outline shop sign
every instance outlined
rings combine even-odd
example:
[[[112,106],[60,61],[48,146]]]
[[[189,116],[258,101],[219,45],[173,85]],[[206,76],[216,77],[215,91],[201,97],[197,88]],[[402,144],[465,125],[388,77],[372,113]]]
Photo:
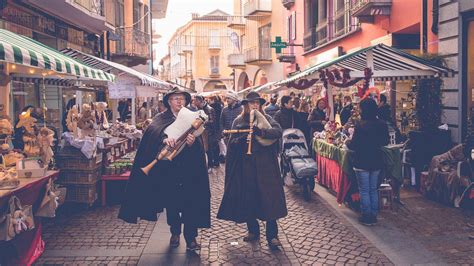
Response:
[[[136,86],[137,86],[136,81],[135,79],[131,78],[120,77],[114,82],[108,82],[109,98],[112,99],[133,98],[135,98]]]
[[[275,48],[275,52],[279,54],[280,53],[283,51],[281,50],[288,47],[288,43],[287,42],[283,42],[281,36],[276,36],[275,38],[275,42],[271,42],[270,48]]]

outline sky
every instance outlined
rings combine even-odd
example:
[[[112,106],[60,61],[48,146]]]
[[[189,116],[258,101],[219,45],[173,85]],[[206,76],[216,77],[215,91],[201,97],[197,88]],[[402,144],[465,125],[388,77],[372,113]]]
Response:
[[[197,13],[203,15],[211,12],[217,9],[219,9],[230,14],[233,14],[233,0],[169,0],[166,16],[164,19],[156,20],[153,21],[153,27],[154,31],[158,32],[162,37],[157,45],[154,45],[154,53],[157,53],[158,62],[154,62],[155,68],[158,64],[160,59],[166,55],[168,51],[167,44],[169,40],[175,32],[177,28],[184,25],[191,20],[191,13]]]

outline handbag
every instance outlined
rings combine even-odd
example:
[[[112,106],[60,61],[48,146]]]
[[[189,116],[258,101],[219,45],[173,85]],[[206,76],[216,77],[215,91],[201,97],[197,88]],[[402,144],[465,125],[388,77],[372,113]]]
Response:
[[[43,217],[52,218],[56,216],[56,209],[58,208],[59,204],[59,195],[60,191],[55,190],[55,188],[52,179],[50,179],[48,183],[46,185],[46,191],[40,206],[36,213],[36,216],[41,217]]]
[[[25,231],[31,230],[35,228],[32,206],[29,205],[22,207],[20,201],[16,196],[12,196],[9,200],[9,208],[6,214],[0,216],[0,240],[7,241],[11,240],[17,235]]]

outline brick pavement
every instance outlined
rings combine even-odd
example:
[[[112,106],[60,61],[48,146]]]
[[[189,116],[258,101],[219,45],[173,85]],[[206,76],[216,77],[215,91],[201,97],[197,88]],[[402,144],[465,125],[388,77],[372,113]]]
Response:
[[[212,228],[201,230],[198,238],[203,248],[196,256],[185,255],[187,260],[176,260],[174,264],[181,264],[177,261],[185,261],[189,264],[277,264],[290,265],[315,264],[392,264],[389,260],[360,233],[343,218],[335,213],[318,195],[314,194],[310,202],[305,202],[298,188],[285,188],[289,215],[279,221],[279,236],[282,243],[282,249],[278,251],[270,251],[264,237],[265,232],[264,223],[261,223],[262,237],[261,242],[252,244],[241,241],[246,232],[246,226],[216,219],[216,215],[222,196],[224,179],[222,166],[210,176],[212,193],[211,206]],[[155,223],[141,222],[137,225],[130,225],[116,219],[118,207],[96,208],[90,211],[83,211],[65,217],[53,219],[45,223],[44,231],[46,244],[46,252],[37,263],[38,265],[67,264],[81,265],[86,264],[137,264],[145,246],[153,246],[150,239]],[[158,240],[160,245],[166,244],[169,238],[167,229],[160,228],[164,235]],[[170,254],[158,254],[165,256]]]
[[[289,214],[279,221],[279,237],[282,243],[282,251],[273,252],[269,250],[264,237],[264,223],[261,223],[262,238],[259,244],[249,244],[242,241],[242,237],[246,234],[246,225],[238,224],[215,219],[223,191],[223,169],[219,168],[211,177],[212,199],[211,203],[212,211],[212,228],[200,231],[200,238],[202,249],[200,253],[201,263],[205,264],[216,263],[223,264],[227,263],[238,264],[290,264],[294,265],[305,264],[354,264],[358,263],[367,264],[391,264],[389,260],[363,236],[343,218],[335,214],[326,203],[314,193],[311,202],[305,202],[298,188],[285,189]]]
[[[474,210],[465,210],[446,206],[435,202],[425,198],[419,193],[404,189],[401,196],[405,206],[399,206],[398,204],[393,212],[388,211],[382,212],[382,218],[385,223],[389,223],[395,226],[399,231],[409,235],[420,243],[427,249],[435,253],[445,261],[450,264],[462,265],[463,264],[470,265],[474,264],[474,240],[469,240],[468,235],[474,233],[474,229],[468,227],[467,222],[474,223]]]

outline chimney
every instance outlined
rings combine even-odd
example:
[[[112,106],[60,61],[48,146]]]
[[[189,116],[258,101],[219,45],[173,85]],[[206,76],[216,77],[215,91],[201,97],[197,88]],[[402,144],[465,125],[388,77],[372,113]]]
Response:
[[[191,16],[192,14],[192,19],[196,19],[199,18],[199,14],[197,13],[192,13]]]

